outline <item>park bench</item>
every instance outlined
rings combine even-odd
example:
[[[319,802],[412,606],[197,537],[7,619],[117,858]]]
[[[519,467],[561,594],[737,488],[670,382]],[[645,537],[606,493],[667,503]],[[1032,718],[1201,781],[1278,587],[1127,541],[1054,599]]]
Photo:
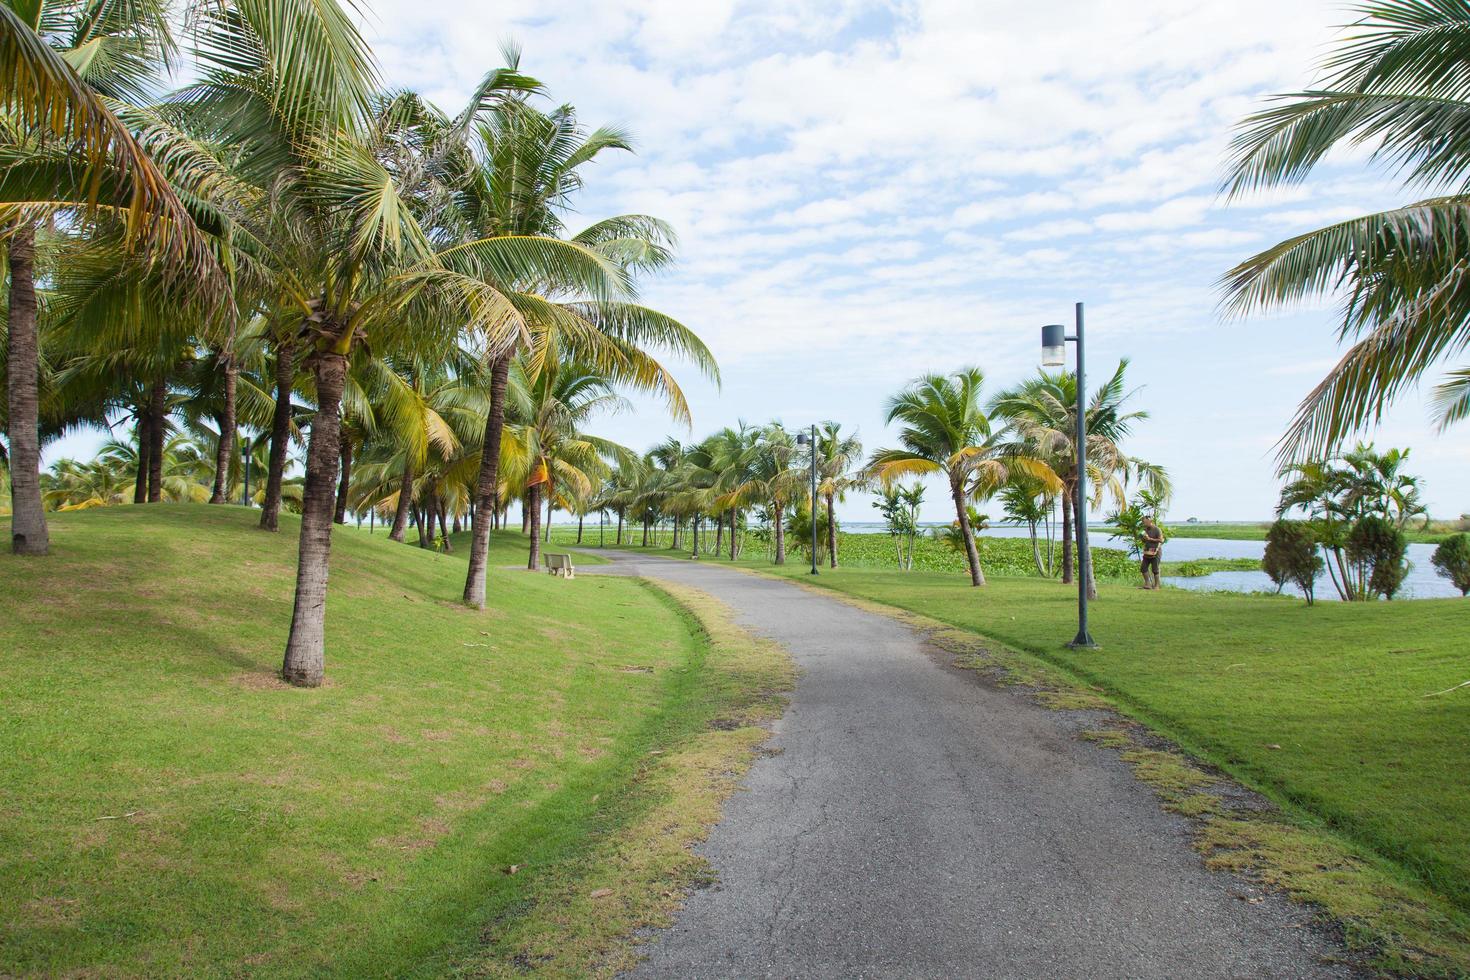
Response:
[[[545,569],[548,573],[569,579],[575,578],[575,571],[571,556],[567,554],[544,553],[543,560]]]

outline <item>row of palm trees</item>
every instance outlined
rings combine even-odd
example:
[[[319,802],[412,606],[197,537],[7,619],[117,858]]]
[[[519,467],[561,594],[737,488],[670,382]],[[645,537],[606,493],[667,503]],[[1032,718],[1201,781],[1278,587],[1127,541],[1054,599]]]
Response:
[[[769,530],[775,564],[785,564],[788,553],[788,530],[799,509],[808,522],[814,513],[825,534],[825,549],[832,568],[838,565],[835,505],[863,483],[857,471],[862,448],[856,436],[844,433],[839,423],[828,421],[816,427],[817,497],[815,509],[811,500],[807,450],[798,446],[796,435],[777,421],[762,425],[736,424],[689,445],[673,438],[666,439],[640,458],[625,460],[607,478],[584,512],[607,511],[617,516],[617,541],[622,542],[624,522],[641,527],[643,544],[665,524],[672,526],[671,548],[681,548],[686,531],[694,554],[710,550],[709,532],[714,534],[713,550],[737,559],[752,517]],[[703,550],[700,543],[701,531],[706,535]]]
[[[675,530],[670,547],[680,547],[679,531],[687,525],[696,538],[706,519],[713,524],[718,542],[728,533],[730,559],[736,558],[749,517],[755,512],[771,531],[774,563],[785,564],[789,526],[815,517],[825,529],[825,550],[831,567],[839,566],[834,505],[853,490],[892,486],[909,477],[938,476],[944,481],[954,508],[956,529],[974,587],[985,584],[972,518],[973,505],[1003,495],[1008,508],[1047,514],[1059,499],[1063,512],[1062,568],[1064,581],[1073,581],[1073,504],[1077,490],[1075,374],[1042,372],[986,400],[984,371],[970,366],[947,375],[931,374],[915,380],[887,402],[885,421],[898,426],[899,447],[879,449],[864,461],[860,442],[831,421],[816,430],[817,499],[810,497],[806,453],[798,451],[794,435],[779,423],[726,428],[691,446],[667,439],[640,460],[617,467],[588,510],[611,509],[618,517],[617,541],[622,543],[624,519],[642,526],[645,546],[650,529],[669,521]],[[1171,490],[1165,469],[1124,452],[1123,442],[1147,413],[1127,408],[1126,360],[1087,400],[1088,476],[1098,498],[1109,495],[1122,506],[1130,483],[1138,483],[1163,500]]]
[[[293,447],[305,443],[295,604],[281,672],[294,685],[319,686],[324,672],[324,621],[331,528],[368,483],[422,501],[488,516],[518,490],[505,465],[524,465],[530,494],[558,477],[577,447],[558,445],[566,405],[511,416],[508,401],[584,373],[605,389],[625,387],[662,395],[677,420],[689,417],[684,395],[660,357],[676,355],[716,378],[714,360],[696,335],[673,318],[637,303],[638,283],[673,260],[674,233],[654,216],[615,215],[575,232],[564,224],[589,163],[632,146],[619,128],[584,129],[571,106],[546,108],[542,85],[520,71],[515,49],[478,85],[465,106],[447,113],[411,91],[380,89],[375,61],[344,9],[334,0],[189,0],[182,9],[163,0],[44,0],[0,7],[0,218],[6,250],[6,415],[13,551],[41,556],[49,547],[39,465],[41,439],[84,425],[133,427],[142,500],[163,500],[169,432],[183,422],[212,430],[215,461],[210,500],[230,499],[241,429],[253,428],[268,438],[261,527],[275,531]],[[484,607],[489,520],[474,520],[463,600]],[[188,83],[168,88],[184,67]]]

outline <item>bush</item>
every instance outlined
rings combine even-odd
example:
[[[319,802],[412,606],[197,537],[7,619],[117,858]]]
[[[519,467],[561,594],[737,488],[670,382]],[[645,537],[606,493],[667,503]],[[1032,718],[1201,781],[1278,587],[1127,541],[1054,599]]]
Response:
[[[1324,569],[1324,563],[1318,552],[1317,540],[1310,527],[1299,521],[1277,520],[1268,530],[1262,567],[1279,589],[1288,583],[1295,584],[1304,594],[1309,605],[1313,604],[1315,582]]]
[[[1408,571],[1406,559],[1407,541],[1402,531],[1392,523],[1377,516],[1367,516],[1358,521],[1348,534],[1345,550],[1349,561],[1367,570],[1367,587],[1369,595],[1379,595],[1391,600],[1402,586]]]
[[[1430,558],[1438,574],[1448,579],[1462,592],[1462,596],[1470,596],[1470,537],[1463,533],[1442,540]]]

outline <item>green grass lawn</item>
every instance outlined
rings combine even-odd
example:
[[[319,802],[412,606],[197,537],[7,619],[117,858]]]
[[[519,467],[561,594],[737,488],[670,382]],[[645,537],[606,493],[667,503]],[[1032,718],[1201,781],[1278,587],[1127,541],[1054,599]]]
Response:
[[[1423,697],[1470,678],[1470,602],[1455,599],[1363,604],[1322,603],[1314,607],[1281,597],[1202,595],[1174,589],[1152,592],[1105,584],[1092,608],[1091,629],[1102,649],[1073,652],[1063,646],[1076,632],[1076,593],[1068,586],[1036,579],[996,578],[984,589],[971,589],[959,575],[844,568],[823,571],[816,584],[939,619],[1033,654],[1108,692],[1128,710],[1191,750],[1287,804],[1310,812],[1365,846],[1401,864],[1461,907],[1470,909],[1470,715],[1470,687],[1441,697]],[[763,571],[811,581],[803,565],[760,565]]]
[[[690,726],[707,641],[685,611],[662,593],[635,580],[588,577],[571,582],[499,568],[524,559],[518,534],[497,535],[491,559],[490,609],[478,615],[459,606],[464,560],[388,543],[385,534],[340,527],[334,537],[327,633],[327,686],[314,692],[288,689],[275,680],[291,610],[297,523],[287,514],[277,536],[255,530],[256,513],[233,507],[151,505],[51,515],[53,555],[39,560],[0,556],[0,744],[0,975],[423,975],[496,958],[480,941],[485,923],[512,919],[549,869],[578,856],[622,819],[618,801],[650,755]]]
[[[1178,538],[1204,538],[1230,540],[1245,540],[1264,541],[1270,524],[1266,522],[1254,523],[1171,523],[1167,524],[1170,537]],[[1458,531],[1459,522],[1436,521],[1427,529],[1412,527],[1405,530],[1406,539],[1412,543],[1435,543]]]

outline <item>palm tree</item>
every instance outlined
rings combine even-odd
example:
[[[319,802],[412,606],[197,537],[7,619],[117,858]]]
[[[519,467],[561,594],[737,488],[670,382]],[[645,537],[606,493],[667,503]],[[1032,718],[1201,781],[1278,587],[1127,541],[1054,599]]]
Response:
[[[1073,582],[1073,515],[1078,483],[1076,449],[1077,386],[1075,373],[1042,373],[997,396],[989,407],[993,417],[1004,421],[1012,439],[1009,451],[1043,461],[1061,483],[1048,485],[1060,492],[1062,507],[1062,582]],[[1127,482],[1138,478],[1152,491],[1167,499],[1170,488],[1167,472],[1163,468],[1126,454],[1121,445],[1136,423],[1148,418],[1146,411],[1127,411],[1125,405],[1135,392],[1126,389],[1127,359],[1122,359],[1113,373],[1093,394],[1086,407],[1088,480],[1094,490],[1094,502],[1109,493],[1120,508],[1126,503]]]
[[[456,181],[455,212],[465,236],[503,236],[524,242],[555,242],[567,248],[586,250],[618,268],[623,297],[568,290],[566,276],[515,276],[496,269],[498,283],[510,299],[523,332],[502,345],[487,345],[490,411],[487,417],[476,509],[486,511],[495,506],[506,388],[512,358],[525,347],[533,374],[551,350],[584,361],[615,382],[665,395],[676,418],[688,420],[687,404],[671,375],[643,349],[651,344],[684,356],[713,379],[718,376],[713,357],[695,335],[675,320],[631,302],[634,274],[658,269],[671,262],[673,234],[661,221],[638,214],[605,219],[569,238],[562,216],[582,182],[579,170],[607,151],[630,149],[631,139],[623,131],[607,126],[586,134],[570,105],[542,114],[513,99],[482,113],[475,101],[448,130],[469,132],[470,138],[450,154],[462,176]],[[463,601],[477,608],[484,607],[489,528],[477,522],[472,537]],[[510,72],[518,65],[518,52],[507,51]]]
[[[900,448],[877,450],[868,464],[869,473],[886,486],[906,476],[942,473],[947,480],[956,515],[956,523],[968,566],[973,587],[985,584],[967,502],[973,499],[983,499],[1005,483],[1013,471],[1053,482],[1058,478],[1049,465],[1023,449],[1001,442],[981,402],[984,374],[978,367],[967,367],[948,375],[921,376],[887,402],[886,422],[900,422]]]
[[[748,505],[759,503],[767,508],[771,516],[774,552],[773,563],[781,566],[786,560],[785,529],[787,509],[807,490],[806,474],[797,467],[798,448],[791,434],[778,422],[772,422],[758,430],[747,461],[748,483],[730,492],[730,499],[738,504]]]
[[[64,224],[78,236],[99,222],[116,231],[124,244],[147,247],[173,277],[191,273],[197,290],[219,289],[219,270],[192,217],[157,164],[117,114],[120,103],[146,98],[162,68],[172,61],[176,49],[166,5],[155,0],[124,4],[95,1],[46,0],[24,5],[0,5],[0,67],[7,117],[0,143],[8,159],[0,185],[0,203],[8,213],[0,229],[6,241],[9,279],[7,319],[7,427],[12,503],[12,551],[21,554],[44,555],[50,548],[39,483],[39,360],[36,249],[37,230]]]
[[[1321,85],[1306,92],[1277,97],[1276,104],[1243,120],[1236,134],[1227,189],[1231,195],[1303,181],[1328,153],[1339,146],[1370,146],[1373,160],[1391,165],[1407,187],[1445,191],[1396,209],[1355,218],[1295,236],[1238,264],[1223,279],[1228,309],[1238,314],[1295,303],[1323,293],[1344,293],[1339,339],[1352,344],[1335,367],[1303,400],[1279,447],[1282,462],[1323,457],[1350,432],[1379,419],[1396,396],[1444,359],[1460,354],[1470,342],[1470,297],[1463,271],[1470,254],[1470,128],[1470,82],[1462,68],[1470,58],[1470,7],[1459,0],[1369,0],[1345,41],[1324,61]],[[1470,415],[1470,368],[1453,372],[1437,391],[1436,421],[1441,428]]]
[[[817,441],[818,469],[818,494],[824,499],[827,546],[830,568],[838,568],[838,559],[834,502],[845,499],[847,492],[861,487],[864,482],[859,474],[854,473],[863,453],[861,443],[856,435],[842,436],[840,422],[826,421],[819,429]]]
[[[534,378],[526,378],[522,360],[513,365],[507,390],[512,399],[507,453],[518,462],[515,467],[528,494],[526,506],[530,521],[528,571],[538,569],[541,541],[541,504],[561,490],[567,498],[586,497],[612,471],[606,462],[610,456],[630,463],[633,454],[623,447],[583,432],[582,426],[599,413],[619,411],[627,405],[605,376],[578,363],[545,364]]]

